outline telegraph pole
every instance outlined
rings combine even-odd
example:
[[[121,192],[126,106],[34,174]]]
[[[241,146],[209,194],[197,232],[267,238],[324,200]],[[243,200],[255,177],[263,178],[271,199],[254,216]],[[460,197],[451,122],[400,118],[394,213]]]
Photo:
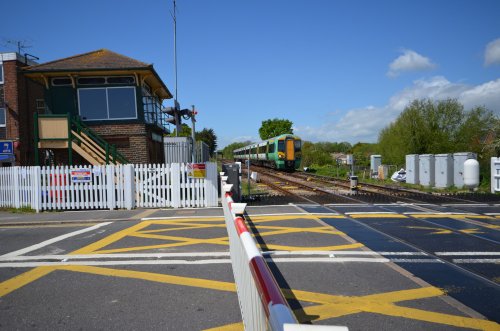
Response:
[[[173,0],[173,13],[171,13],[173,19],[174,27],[174,67],[175,87],[174,110],[175,114],[174,117],[178,119],[176,122],[176,137],[178,137],[180,133],[180,129],[181,127],[180,122],[180,118],[179,114],[180,108],[178,101],[178,78],[177,67],[178,69],[177,62],[177,53],[176,30],[176,0]]]

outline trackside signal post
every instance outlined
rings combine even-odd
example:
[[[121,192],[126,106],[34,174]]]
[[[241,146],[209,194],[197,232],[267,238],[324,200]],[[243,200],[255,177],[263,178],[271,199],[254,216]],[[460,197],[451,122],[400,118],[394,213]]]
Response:
[[[186,120],[191,119],[192,125],[191,135],[192,141],[192,162],[194,163],[196,162],[195,137],[195,123],[196,121],[195,116],[197,113],[193,104],[191,111],[190,109],[180,109],[179,103],[175,100],[175,107],[165,107],[162,111],[170,116],[166,121],[171,124],[174,124],[176,127],[176,136],[178,137],[182,127],[182,119]]]

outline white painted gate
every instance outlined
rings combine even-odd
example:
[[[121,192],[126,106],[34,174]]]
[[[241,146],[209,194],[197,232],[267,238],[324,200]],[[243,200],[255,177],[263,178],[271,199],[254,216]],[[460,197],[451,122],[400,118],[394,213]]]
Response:
[[[147,165],[135,165],[135,199],[137,207],[147,207],[152,208],[171,207],[175,208],[192,207],[209,207],[218,205],[217,186],[217,170],[216,163],[206,162],[206,178],[202,179],[189,178],[187,174],[187,164],[182,163]]]

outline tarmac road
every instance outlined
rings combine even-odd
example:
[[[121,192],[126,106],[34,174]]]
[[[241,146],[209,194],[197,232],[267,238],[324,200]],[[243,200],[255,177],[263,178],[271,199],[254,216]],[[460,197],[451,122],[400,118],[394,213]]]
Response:
[[[335,325],[346,325],[352,330],[404,329],[408,330],[499,329],[499,246],[496,241],[499,221],[495,213],[500,212],[499,206],[475,207],[435,206],[395,205],[337,205],[327,206],[299,205],[247,207],[247,220],[278,281],[299,320],[304,323]],[[229,258],[227,236],[220,208],[204,209],[111,211],[28,214],[0,214],[0,320],[0,329],[92,329],[242,330],[241,317]]]

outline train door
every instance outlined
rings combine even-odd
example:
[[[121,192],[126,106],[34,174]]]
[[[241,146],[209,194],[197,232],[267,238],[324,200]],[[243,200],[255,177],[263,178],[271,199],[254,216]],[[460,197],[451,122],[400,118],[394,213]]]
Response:
[[[295,156],[294,151],[295,151],[294,140],[292,139],[287,139],[286,142],[286,160],[289,161],[293,161],[295,160]]]

